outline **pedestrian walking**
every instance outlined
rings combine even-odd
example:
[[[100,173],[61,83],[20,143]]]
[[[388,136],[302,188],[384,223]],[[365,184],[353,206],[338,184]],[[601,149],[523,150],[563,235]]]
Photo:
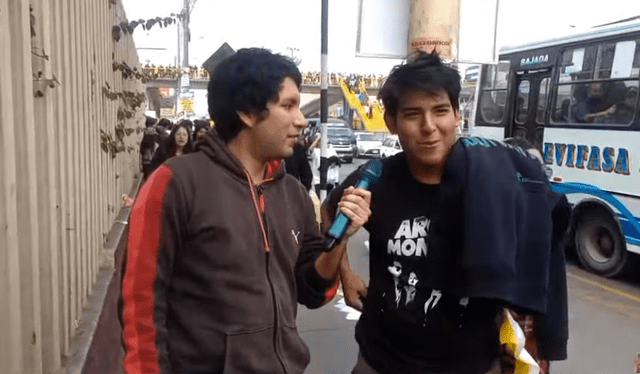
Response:
[[[313,176],[308,157],[307,148],[303,145],[303,141],[300,136],[293,147],[293,154],[285,159],[286,172],[300,181],[308,192],[311,188]]]
[[[153,168],[154,170],[161,165],[167,160],[175,156],[180,156],[189,153],[193,147],[192,135],[191,134],[192,122],[188,120],[184,120],[174,127],[169,136],[165,140],[164,145],[160,146],[154,155],[152,162]]]
[[[157,123],[157,119],[147,116],[145,120],[145,130],[140,145],[140,153],[141,165],[143,173],[143,180],[146,180],[152,171],[152,161],[154,153],[157,147],[158,135],[154,127]]]
[[[202,139],[210,127],[208,121],[202,120],[195,120],[194,122],[193,141],[194,143]]]

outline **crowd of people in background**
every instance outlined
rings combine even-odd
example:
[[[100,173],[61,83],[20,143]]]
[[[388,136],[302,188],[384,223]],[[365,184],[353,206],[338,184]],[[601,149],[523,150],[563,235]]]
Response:
[[[144,180],[148,178],[155,170],[167,160],[173,157],[183,155],[193,151],[196,143],[203,138],[206,133],[211,127],[209,120],[192,120],[185,119],[176,123],[166,118],[157,119],[152,117],[146,117],[146,129],[140,144],[140,154]],[[320,192],[320,136],[317,130],[307,126],[301,131],[292,156],[285,159],[286,171],[300,181],[308,191],[319,196]],[[339,173],[341,162],[335,150],[328,143],[327,170],[327,190],[331,191],[339,182]]]
[[[184,67],[166,66],[150,64],[145,64],[142,68],[143,73],[153,79],[176,79],[182,75],[187,73],[192,79],[209,80],[209,74],[207,70],[202,67],[193,66],[189,67]]]
[[[153,79],[176,79],[184,74],[188,74],[191,80],[208,80],[210,77],[208,71],[202,67],[193,66],[184,68],[185,67],[165,66],[149,64],[145,64],[142,68],[143,73]],[[370,74],[358,75],[346,73],[328,73],[328,85],[339,85],[342,78],[349,82],[355,82],[359,80],[363,81],[366,87],[375,88],[381,87],[383,80],[383,75],[377,74]],[[321,73],[316,71],[302,73],[302,84],[313,85],[320,85],[321,81]]]
[[[340,85],[340,79],[344,79],[348,82],[360,79],[363,81],[366,87],[375,88],[379,88],[383,82],[383,75],[367,74],[363,75],[359,75],[343,73],[328,73],[328,85]],[[306,72],[302,73],[302,84],[320,85],[321,81],[321,73],[316,71],[311,72]]]
[[[197,120],[193,121],[185,119],[175,123],[165,117],[158,120],[152,117],[146,117],[145,125],[146,129],[140,144],[140,151],[144,180],[146,180],[150,174],[168,159],[172,157],[187,154],[193,150],[196,142],[206,133],[210,127],[210,123],[205,120]]]

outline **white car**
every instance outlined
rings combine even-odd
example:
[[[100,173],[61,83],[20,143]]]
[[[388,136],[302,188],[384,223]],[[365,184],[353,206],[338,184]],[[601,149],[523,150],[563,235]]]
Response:
[[[380,156],[383,158],[389,157],[401,152],[402,152],[402,148],[397,135],[391,135],[384,140],[381,147],[380,152]]]
[[[382,143],[376,135],[372,133],[368,132],[360,132],[356,134],[356,157],[372,157],[376,158],[380,157],[380,150]]]

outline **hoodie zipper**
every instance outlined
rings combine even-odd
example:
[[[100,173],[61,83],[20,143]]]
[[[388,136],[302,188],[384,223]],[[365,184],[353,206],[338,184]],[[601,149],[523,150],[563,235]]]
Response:
[[[250,188],[252,198],[261,229],[263,236],[264,251],[268,253],[270,250],[270,246],[268,240],[267,233],[264,220],[264,212],[260,208],[256,194],[256,189],[250,176],[246,170],[245,172],[249,186],[249,190]]]
[[[274,286],[270,274],[270,247],[267,233],[266,206],[261,184],[255,187],[249,175],[245,170],[249,184],[254,205],[260,224],[263,236],[266,260],[266,271],[267,279],[271,292],[274,311],[274,333],[273,337],[274,341],[274,351],[282,368],[284,374],[287,372],[284,362],[278,350],[278,334],[279,328],[277,300]],[[271,179],[263,181],[266,182],[271,181]]]

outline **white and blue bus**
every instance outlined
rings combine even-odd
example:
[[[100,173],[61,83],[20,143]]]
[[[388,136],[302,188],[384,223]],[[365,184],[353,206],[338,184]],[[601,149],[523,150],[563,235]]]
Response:
[[[547,173],[554,189],[567,195],[574,208],[574,216],[570,233],[573,245],[583,266],[596,273],[609,277],[618,275],[632,266],[632,253],[640,254],[640,117],[638,97],[640,78],[640,22],[619,24],[557,39],[501,49],[498,64],[482,66],[478,90],[474,124],[471,135],[500,140],[507,137],[524,137],[542,150]]]

